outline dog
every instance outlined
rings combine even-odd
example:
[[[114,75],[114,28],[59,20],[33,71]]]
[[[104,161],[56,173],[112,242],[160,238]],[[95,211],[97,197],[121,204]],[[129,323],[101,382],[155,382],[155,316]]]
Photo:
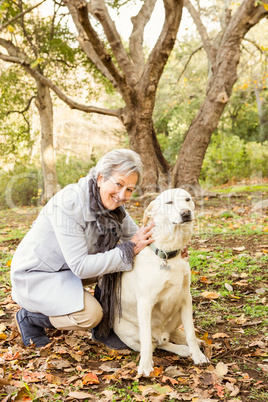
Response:
[[[188,262],[181,257],[181,251],[189,242],[192,234],[194,215],[194,203],[189,193],[183,189],[176,188],[164,191],[153,201],[149,205],[145,211],[143,220],[144,226],[154,221],[153,234],[154,242],[139,253],[134,259],[134,270],[122,273],[121,292],[121,314],[116,313],[114,323],[114,331],[125,344],[135,351],[140,352],[140,360],[138,370],[139,375],[149,376],[153,369],[153,352],[156,347],[185,357],[191,356],[195,364],[207,363],[208,359],[200,350],[195,334],[192,315],[192,301],[190,291],[190,284],[191,270]],[[185,333],[178,328],[182,323]]]

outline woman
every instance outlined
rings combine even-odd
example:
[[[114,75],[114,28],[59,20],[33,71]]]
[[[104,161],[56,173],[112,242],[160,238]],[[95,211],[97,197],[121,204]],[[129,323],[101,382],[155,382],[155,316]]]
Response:
[[[96,298],[83,288],[83,284],[93,283],[98,278],[103,278],[102,292],[110,293],[105,280],[112,273],[132,270],[134,256],[152,242],[150,227],[138,227],[125,210],[123,204],[130,199],[136,184],[140,183],[142,174],[142,165],[139,155],[130,150],[122,149],[112,151],[103,156],[94,168],[76,184],[69,185],[57,193],[42,210],[31,228],[18,247],[13,258],[11,268],[12,296],[14,300],[22,308],[15,314],[15,320],[25,346],[34,344],[38,347],[44,346],[50,342],[44,328],[56,328],[62,330],[84,330],[96,327],[103,318],[103,310],[100,304],[100,291],[97,287]],[[111,348],[125,347],[113,332],[102,338],[95,329],[93,338],[101,341]]]

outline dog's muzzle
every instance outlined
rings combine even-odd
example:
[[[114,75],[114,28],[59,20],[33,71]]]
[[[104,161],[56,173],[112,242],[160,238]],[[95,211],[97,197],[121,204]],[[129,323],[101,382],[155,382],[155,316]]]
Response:
[[[181,213],[182,222],[188,222],[192,221],[192,214],[190,210],[189,209],[187,210],[182,210]]]

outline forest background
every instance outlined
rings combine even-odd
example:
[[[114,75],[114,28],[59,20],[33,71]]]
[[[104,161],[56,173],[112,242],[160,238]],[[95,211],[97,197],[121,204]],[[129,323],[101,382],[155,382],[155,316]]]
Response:
[[[145,164],[147,181],[139,192],[158,191],[171,185],[189,185],[193,192],[230,182],[245,178],[266,177],[268,170],[268,98],[267,85],[268,77],[267,62],[268,48],[267,3],[262,1],[185,1],[182,10],[182,2],[161,1],[91,2],[95,9],[87,9],[93,20],[88,31],[82,15],[86,2],[10,1],[1,1],[0,16],[0,65],[1,69],[0,90],[0,138],[0,207],[4,208],[25,205],[37,205],[49,198],[61,187],[79,180],[99,158],[105,152],[116,147],[130,147],[140,153]],[[225,67],[228,76],[224,78],[224,70],[217,76],[225,57],[230,59]],[[135,68],[140,65],[140,72],[125,66],[131,57]],[[127,25],[130,37],[129,41],[120,35]],[[89,42],[99,58],[92,56],[92,50],[84,48]],[[236,43],[236,50],[228,45],[228,40]],[[116,21],[119,34],[115,29],[112,19]],[[183,177],[177,174],[182,171],[188,173]],[[156,3],[159,12],[153,12]],[[204,121],[196,127],[198,119]],[[152,26],[145,30],[148,21]],[[232,37],[229,31],[238,33]],[[132,17],[126,24],[127,15]],[[108,62],[101,65],[103,58]],[[237,59],[233,66],[231,59]]]
[[[268,130],[267,54],[268,50],[267,1],[198,0],[110,0],[92,0],[89,5],[84,0],[61,1],[43,0],[37,1],[1,0],[0,5],[0,269],[0,395],[3,401],[149,401],[204,401],[259,402],[268,400],[267,318],[268,276],[267,214]],[[189,359],[158,350],[154,352],[154,371],[148,379],[137,376],[138,353],[127,351],[120,353],[106,349],[91,339],[89,332],[66,333],[51,330],[52,344],[45,349],[25,348],[13,321],[14,313],[19,307],[11,299],[10,266],[16,248],[31,226],[42,206],[60,187],[79,180],[105,152],[116,147],[129,147],[140,153],[145,166],[145,182],[126,207],[137,224],[141,224],[144,209],[153,195],[147,194],[171,186],[188,186],[195,199],[195,229],[189,250],[195,327],[211,363],[199,368]]]

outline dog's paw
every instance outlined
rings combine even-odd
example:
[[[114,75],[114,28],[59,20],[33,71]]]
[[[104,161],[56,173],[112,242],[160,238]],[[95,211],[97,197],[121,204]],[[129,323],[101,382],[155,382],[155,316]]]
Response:
[[[194,363],[198,365],[198,364],[209,363],[209,359],[199,350],[199,351],[192,354],[191,356],[194,362]]]
[[[153,362],[150,363],[152,364],[146,364],[141,361],[138,368],[138,375],[148,376],[146,377],[150,376],[150,373],[154,370],[153,367]]]

